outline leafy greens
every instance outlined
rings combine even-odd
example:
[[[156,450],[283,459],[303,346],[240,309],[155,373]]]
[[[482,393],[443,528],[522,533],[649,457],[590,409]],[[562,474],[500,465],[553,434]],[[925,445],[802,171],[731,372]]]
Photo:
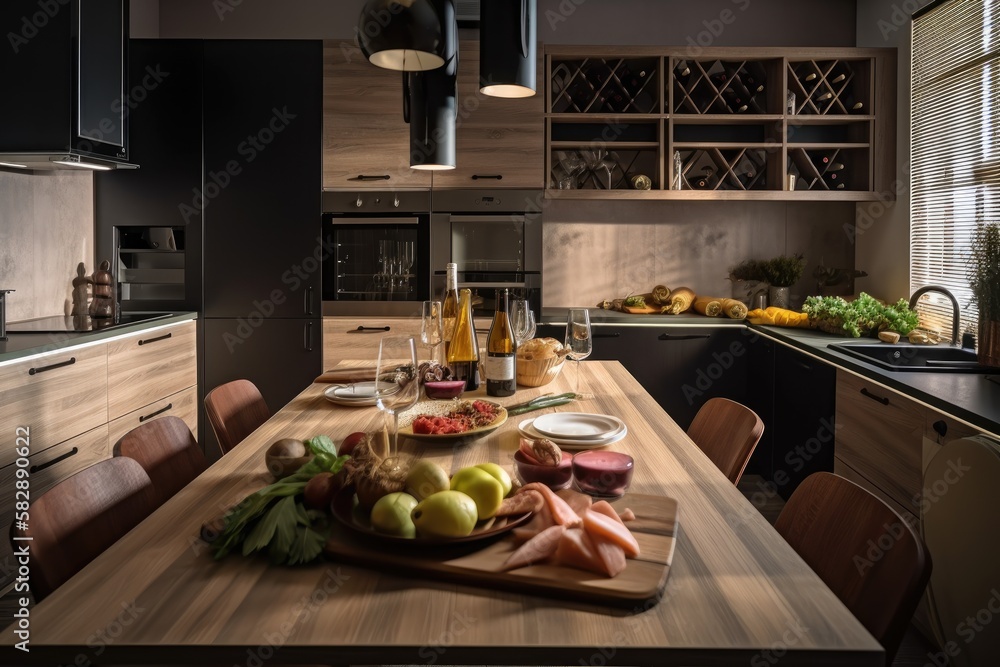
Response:
[[[802,310],[809,314],[810,320],[820,328],[827,331],[840,331],[853,337],[860,337],[886,330],[893,331],[905,336],[918,326],[919,318],[916,312],[910,309],[906,301],[902,298],[894,304],[883,304],[863,291],[855,301],[849,302],[840,297],[807,297]]]

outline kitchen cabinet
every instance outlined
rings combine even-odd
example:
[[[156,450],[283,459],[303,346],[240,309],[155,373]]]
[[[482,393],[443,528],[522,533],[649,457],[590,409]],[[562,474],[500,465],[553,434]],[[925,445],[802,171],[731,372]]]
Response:
[[[345,48],[346,40],[330,40],[323,43],[323,131],[322,188],[327,189],[358,190],[369,189],[386,190],[398,188],[430,188],[431,172],[410,169],[409,125],[404,122],[401,73],[373,66],[353,45]]]
[[[546,196],[559,198],[837,200],[870,201],[893,196],[895,123],[895,49],[701,48],[695,58],[687,51],[647,47],[588,47],[559,45],[546,47],[548,94],[546,101]]]
[[[116,339],[108,343],[108,413],[110,419],[116,419],[128,413],[148,405],[162,398],[197,384],[197,365],[196,326],[194,320],[184,323],[135,334]]]
[[[480,92],[479,41],[461,41],[457,88],[458,115],[456,136],[457,160],[456,169],[434,172],[433,188],[542,188],[544,184],[543,169],[544,122],[543,113],[544,98],[539,85],[539,92],[533,97],[512,99],[487,96]],[[539,57],[537,82],[543,82],[542,61]]]
[[[9,46],[0,52],[0,68],[4,73],[4,91],[8,100],[17,99],[17,104],[4,104],[0,110],[0,124],[8,128],[17,128],[17,132],[5,132],[0,140],[0,154],[37,154],[29,160],[10,160],[50,167],[49,158],[71,154],[83,158],[91,157],[121,163],[129,161],[127,89],[129,16],[128,2],[121,0],[64,0],[49,2],[33,0],[8,0],[0,4],[0,21]],[[137,82],[139,89],[154,86],[159,74]]]

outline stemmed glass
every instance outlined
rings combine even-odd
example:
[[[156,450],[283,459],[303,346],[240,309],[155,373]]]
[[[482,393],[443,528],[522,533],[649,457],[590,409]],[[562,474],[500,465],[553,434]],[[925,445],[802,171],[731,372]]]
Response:
[[[422,305],[421,326],[421,342],[431,348],[431,361],[437,362],[441,361],[438,357],[438,347],[443,341],[443,331],[442,306],[440,301],[424,301]]]
[[[581,367],[579,362],[588,357],[592,351],[592,338],[588,309],[569,309],[564,344],[570,351],[567,357],[576,362],[577,370],[574,393],[579,393]]]
[[[380,343],[376,369],[375,392],[378,408],[393,416],[393,426],[390,457],[396,457],[398,453],[398,431],[399,413],[403,412],[416,404],[419,396],[420,386],[417,376],[417,359],[415,342],[413,336],[383,336]]]
[[[536,324],[533,312],[530,308],[530,303],[525,299],[516,299],[511,302],[510,316],[512,329],[518,346],[535,335],[536,329]]]

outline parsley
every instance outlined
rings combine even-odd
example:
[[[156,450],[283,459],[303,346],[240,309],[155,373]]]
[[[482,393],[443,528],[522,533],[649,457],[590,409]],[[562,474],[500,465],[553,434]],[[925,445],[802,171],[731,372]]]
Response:
[[[810,320],[816,323],[821,329],[831,332],[840,331],[855,338],[886,330],[894,331],[905,336],[919,324],[918,314],[911,309],[903,298],[894,304],[884,305],[863,291],[853,302],[848,302],[840,297],[807,297],[802,310],[809,314]]]

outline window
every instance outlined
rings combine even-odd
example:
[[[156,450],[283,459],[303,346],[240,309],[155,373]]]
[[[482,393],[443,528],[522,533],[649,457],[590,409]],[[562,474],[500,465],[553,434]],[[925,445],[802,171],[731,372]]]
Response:
[[[940,285],[950,290],[958,299],[962,315],[960,331],[977,328],[978,318],[968,280],[970,238],[977,222],[1000,220],[1000,43],[1000,0],[950,0],[916,16],[913,23],[911,73],[911,155],[910,272],[911,292],[924,285]],[[932,300],[921,305],[926,323],[947,333],[953,310],[950,301],[932,293]]]

